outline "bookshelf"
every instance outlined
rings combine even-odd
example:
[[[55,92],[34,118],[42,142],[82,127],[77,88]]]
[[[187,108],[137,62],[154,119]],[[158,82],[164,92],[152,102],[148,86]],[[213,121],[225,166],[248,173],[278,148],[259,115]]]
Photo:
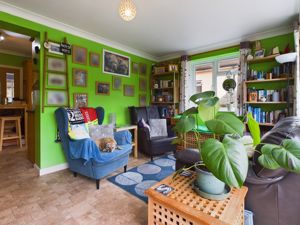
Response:
[[[243,83],[244,97],[243,101],[244,107],[247,112],[251,112],[254,118],[259,124],[262,127],[266,129],[271,129],[276,123],[281,116],[291,116],[293,113],[293,102],[292,102],[294,91],[294,63],[278,64],[275,59],[278,55],[273,55],[265,57],[246,61],[247,65],[247,78]]]
[[[151,104],[154,105],[166,105],[173,108],[175,116],[178,112],[179,98],[179,72],[177,71],[171,71],[169,72],[158,73],[154,73],[152,74],[151,89]]]

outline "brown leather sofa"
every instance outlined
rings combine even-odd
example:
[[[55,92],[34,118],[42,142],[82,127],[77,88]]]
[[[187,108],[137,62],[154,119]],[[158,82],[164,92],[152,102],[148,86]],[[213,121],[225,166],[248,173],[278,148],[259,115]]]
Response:
[[[248,175],[244,185],[248,187],[248,192],[246,197],[245,208],[253,212],[254,214],[254,225],[300,225],[300,175],[289,172],[283,169],[273,170],[269,170],[262,167],[257,160],[259,153],[255,153],[253,160],[250,162]],[[280,144],[282,140],[286,138],[295,139],[300,141],[300,118],[294,117],[288,117],[278,122],[271,131],[265,134],[262,138],[262,143],[267,143]],[[199,160],[199,155],[198,150],[192,149],[188,149],[180,152],[176,152],[175,156],[176,160],[176,170],[186,165],[190,165]],[[260,146],[256,149],[260,151]]]
[[[151,157],[152,162],[153,161],[153,157],[164,154],[168,152],[173,152],[176,150],[176,146],[171,143],[175,137],[175,135],[170,126],[168,125],[167,129],[168,129],[168,137],[151,137],[148,129],[142,127],[138,127],[138,149],[142,152]],[[129,111],[131,120],[131,124],[138,125],[140,120],[143,119],[147,124],[150,119],[159,119],[163,118],[168,117],[168,113],[167,107],[148,106],[146,107],[138,107],[130,106]]]

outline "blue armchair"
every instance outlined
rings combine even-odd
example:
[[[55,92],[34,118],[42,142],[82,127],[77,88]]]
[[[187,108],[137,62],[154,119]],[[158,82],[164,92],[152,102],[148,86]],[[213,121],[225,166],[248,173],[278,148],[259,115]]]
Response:
[[[128,161],[132,148],[131,133],[128,131],[123,131],[114,133],[115,139],[117,143],[120,147],[120,150],[116,150],[110,153],[99,151],[98,147],[92,139],[71,140],[68,135],[68,117],[66,109],[61,107],[56,110],[55,113],[59,134],[66,159],[69,165],[69,169],[73,172],[75,177],[77,176],[77,173],[88,177],[96,180],[96,186],[99,190],[100,183],[100,179],[122,167],[124,167],[124,172],[126,172],[127,165]],[[96,109],[98,120],[99,125],[101,125],[103,121],[104,115],[104,109],[101,107],[97,107]]]

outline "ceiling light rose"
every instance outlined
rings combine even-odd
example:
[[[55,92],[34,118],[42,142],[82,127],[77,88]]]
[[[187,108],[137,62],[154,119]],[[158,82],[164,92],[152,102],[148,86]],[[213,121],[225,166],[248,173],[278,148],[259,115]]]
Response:
[[[126,21],[130,21],[135,18],[136,14],[136,7],[133,1],[131,0],[121,0],[119,8],[119,13],[122,19]]]

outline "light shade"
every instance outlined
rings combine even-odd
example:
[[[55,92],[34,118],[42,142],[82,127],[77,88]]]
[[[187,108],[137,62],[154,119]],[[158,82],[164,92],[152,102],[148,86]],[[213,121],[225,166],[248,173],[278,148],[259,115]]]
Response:
[[[275,58],[277,62],[281,64],[291,62],[295,62],[296,60],[297,55],[296,52],[291,52],[293,53],[288,53],[277,56],[275,57],[277,58]]]
[[[136,14],[136,7],[133,1],[131,0],[121,0],[119,8],[119,13],[122,19],[126,21],[129,21],[135,18]]]

